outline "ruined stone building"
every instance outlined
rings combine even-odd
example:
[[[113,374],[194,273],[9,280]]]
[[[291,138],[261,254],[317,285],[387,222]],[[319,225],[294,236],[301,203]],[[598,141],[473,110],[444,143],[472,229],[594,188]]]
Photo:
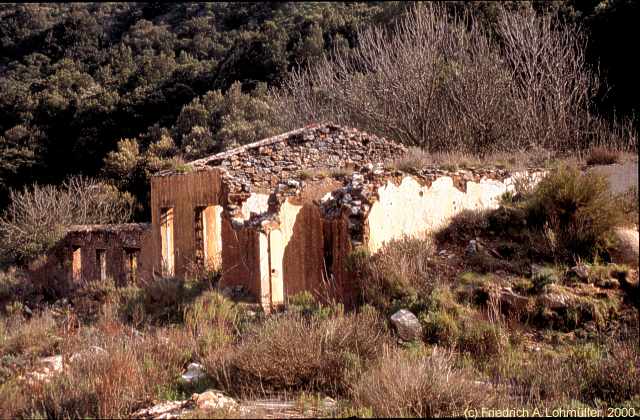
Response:
[[[329,124],[309,126],[191,162],[180,169],[158,173],[151,180],[151,225],[126,225],[115,227],[78,227],[65,238],[69,276],[101,278],[113,276],[124,282],[147,278],[155,275],[180,277],[207,267],[221,269],[221,287],[241,286],[268,311],[283,305],[289,296],[305,290],[347,302],[353,298],[354,288],[347,269],[348,256],[357,249],[374,253],[386,242],[406,236],[417,236],[436,229],[462,209],[494,207],[500,195],[513,186],[512,175],[500,170],[486,170],[449,172],[434,168],[425,168],[408,175],[393,168],[392,162],[406,152],[404,147],[374,135]]]
[[[62,293],[68,288],[86,281],[103,281],[110,279],[118,286],[136,283],[149,277],[153,269],[153,261],[150,223],[130,223],[113,225],[76,225],[68,228],[64,237],[50,250],[44,263],[37,263],[31,270],[31,275],[35,280],[42,279],[44,284],[55,285],[55,290],[50,290],[51,294]]]

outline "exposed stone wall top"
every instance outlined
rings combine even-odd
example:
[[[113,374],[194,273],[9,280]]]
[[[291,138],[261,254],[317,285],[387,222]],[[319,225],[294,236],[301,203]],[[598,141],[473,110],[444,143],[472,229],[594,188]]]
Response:
[[[383,138],[350,128],[346,128],[331,124],[321,124],[308,126],[211,156],[191,162],[187,165],[193,170],[204,170],[216,167],[225,169],[232,184],[229,192],[270,191],[283,180],[294,178],[302,171],[307,170],[351,167],[357,169],[368,163],[388,162],[403,154],[407,150],[402,146],[394,143]],[[159,177],[170,173],[158,173]]]
[[[104,224],[82,225],[75,225],[69,226],[66,230],[67,233],[87,233],[92,232],[111,233],[134,232],[142,232],[151,229],[151,224],[147,223],[127,223],[125,224]]]

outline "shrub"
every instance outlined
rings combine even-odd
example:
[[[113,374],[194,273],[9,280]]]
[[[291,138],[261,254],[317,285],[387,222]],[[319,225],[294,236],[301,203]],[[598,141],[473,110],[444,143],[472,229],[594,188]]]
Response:
[[[611,149],[604,147],[594,147],[589,150],[586,160],[587,165],[604,165],[613,164],[618,162],[620,158],[620,151]]]
[[[531,277],[532,291],[536,293],[540,293],[544,292],[547,286],[553,284],[557,284],[559,281],[559,277],[554,267],[543,267],[533,273]]]
[[[78,177],[67,180],[61,187],[33,185],[21,191],[10,191],[10,203],[0,218],[0,259],[9,262],[26,263],[45,252],[63,236],[65,227],[74,224],[120,223],[128,221],[131,217],[135,198],[127,193],[121,193],[112,186],[87,178]]]
[[[604,346],[589,343],[559,348],[560,353],[543,351],[524,355],[521,350],[507,350],[488,362],[487,370],[496,382],[511,384],[513,394],[525,396],[525,404],[536,405],[543,403],[548,406],[565,405],[573,400],[592,405],[596,404],[614,406],[631,399],[640,393],[640,380],[638,374],[640,363],[640,351],[637,347],[637,334],[632,340],[614,341]]]
[[[496,399],[492,388],[473,381],[469,371],[453,369],[452,354],[437,352],[431,356],[417,355],[407,351],[393,350],[387,352],[354,384],[352,394],[354,402],[361,407],[370,407],[376,417],[437,417],[462,416],[467,408],[490,406]]]
[[[463,210],[455,215],[447,225],[436,232],[435,237],[438,242],[443,243],[450,241],[460,242],[467,241],[479,235],[488,229],[488,211],[484,210]]]
[[[215,291],[207,291],[184,309],[184,320],[185,328],[198,343],[199,354],[206,354],[233,341],[247,325],[248,319],[244,311],[234,303]]]
[[[638,226],[639,222],[639,215],[640,199],[637,186],[633,186],[628,190],[619,196],[621,203],[622,211],[624,215],[626,224],[632,226]]]
[[[360,313],[321,319],[304,317],[297,313],[268,318],[261,324],[253,327],[240,342],[220,355],[209,358],[206,362],[208,371],[215,373],[216,380],[226,389],[240,394],[258,390],[320,391],[331,394],[344,394],[352,377],[358,374],[368,362],[376,358],[388,337],[384,325],[375,312],[365,311]]]
[[[451,314],[443,311],[438,311],[433,313],[429,313],[423,320],[425,338],[430,342],[450,347],[455,347],[460,333],[457,321]]]
[[[460,335],[458,341],[458,347],[461,352],[466,352],[477,358],[484,359],[492,357],[501,353],[508,345],[508,337],[500,324],[479,319],[466,319],[461,323],[460,330]]]
[[[6,333],[0,335],[0,354],[5,355],[15,355],[34,359],[40,357],[52,355],[58,348],[62,339],[58,334],[59,332],[55,321],[50,312],[44,312],[43,314],[35,316],[29,320],[25,320],[20,316],[15,316],[11,318],[0,320],[4,325]]]
[[[583,399],[590,402],[598,399],[606,401],[612,405],[621,403],[634,397],[640,395],[640,350],[636,342],[630,341],[616,341],[609,346],[606,353],[593,368],[587,370],[585,381],[582,385],[580,391]]]
[[[387,243],[374,256],[363,256],[353,263],[357,265],[358,277],[358,284],[362,301],[371,304],[384,311],[388,311],[394,308],[393,302],[401,300],[414,301],[420,297],[429,296],[436,282],[436,274],[427,259],[433,252],[433,246],[429,239],[404,238]]]
[[[600,254],[605,253],[610,245],[612,231],[622,220],[619,203],[610,193],[607,181],[603,176],[588,172],[583,174],[578,168],[570,166],[560,166],[542,179],[527,199],[524,205],[527,212],[527,219],[530,226],[546,236],[554,257],[561,260],[571,260],[579,257],[591,260]]]
[[[5,305],[11,302],[18,301],[23,301],[34,293],[34,285],[24,276],[22,272],[12,267],[5,271],[0,271],[0,312],[4,309]]]

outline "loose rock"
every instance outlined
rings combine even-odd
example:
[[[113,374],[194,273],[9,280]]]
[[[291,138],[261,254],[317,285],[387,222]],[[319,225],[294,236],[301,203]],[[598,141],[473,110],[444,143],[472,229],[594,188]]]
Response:
[[[640,239],[638,230],[626,228],[617,228],[614,232],[617,244],[617,245],[612,255],[613,262],[620,264],[625,264],[637,267],[639,262],[639,253]]]
[[[190,363],[187,368],[187,370],[181,377],[184,382],[189,383],[195,382],[204,378],[206,375],[204,367],[200,364],[196,363]]]
[[[583,264],[579,264],[572,268],[572,271],[576,274],[579,279],[583,280],[587,280],[589,276],[589,268],[587,265]]]
[[[568,308],[568,298],[564,295],[552,293],[547,293],[540,296],[540,301],[542,305],[552,310],[560,310]]]
[[[422,327],[416,316],[411,312],[405,309],[401,309],[392,315],[390,319],[395,328],[400,338],[405,341],[410,341],[418,339],[422,337]]]
[[[200,394],[195,394],[192,396],[192,400],[195,401],[196,405],[199,409],[205,410],[222,409],[229,409],[229,410],[238,408],[238,403],[233,399],[216,390],[209,390],[205,392]]]

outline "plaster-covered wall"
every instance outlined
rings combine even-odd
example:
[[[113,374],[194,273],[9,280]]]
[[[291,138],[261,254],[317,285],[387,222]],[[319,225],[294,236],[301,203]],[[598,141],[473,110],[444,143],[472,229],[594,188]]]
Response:
[[[413,177],[405,176],[398,186],[390,181],[378,189],[378,199],[371,207],[367,220],[369,235],[367,244],[369,252],[376,252],[386,242],[406,236],[417,237],[436,230],[441,227],[454,215],[462,210],[471,209],[493,208],[497,206],[499,197],[508,190],[513,189],[513,178],[509,178],[502,181],[491,179],[482,179],[478,182],[468,181],[464,192],[455,187],[452,177],[445,176],[435,179],[430,185],[422,185]]]
[[[244,219],[247,220],[249,219],[252,213],[258,214],[262,214],[268,211],[269,206],[268,204],[269,198],[269,194],[261,193],[252,193],[247,200],[242,203],[241,211]]]

